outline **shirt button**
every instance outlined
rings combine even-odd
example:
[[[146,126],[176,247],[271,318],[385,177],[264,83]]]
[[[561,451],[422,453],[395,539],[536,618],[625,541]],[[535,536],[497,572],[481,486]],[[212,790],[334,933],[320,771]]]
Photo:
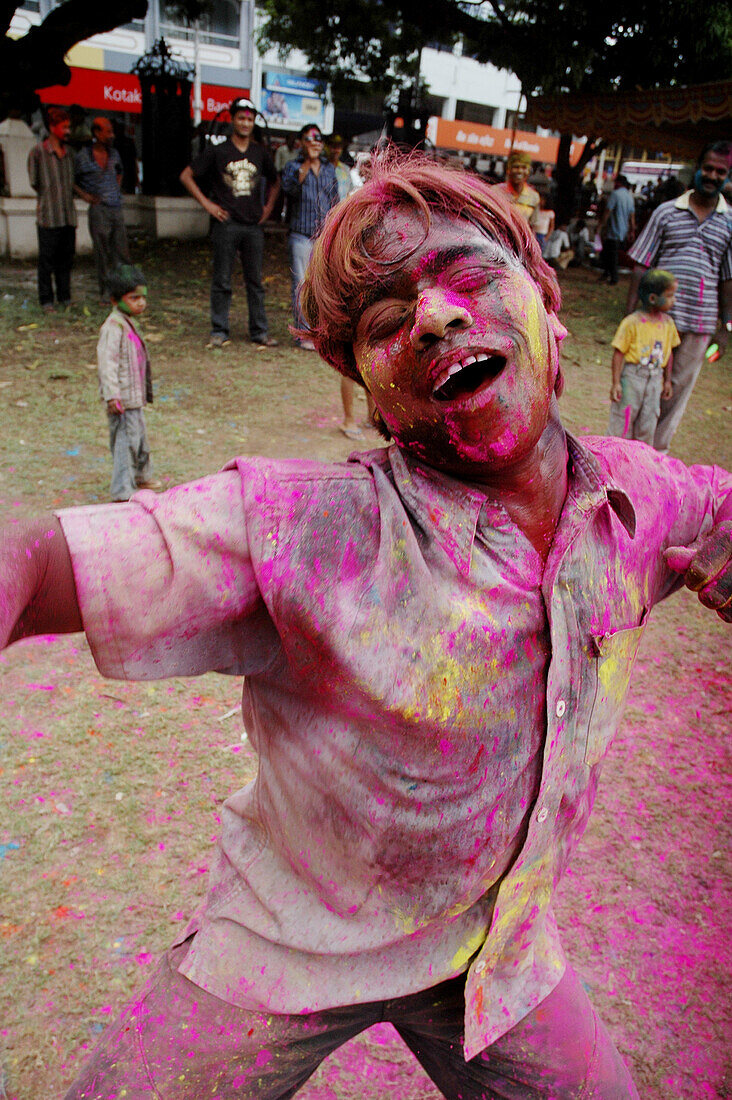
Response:
[[[546,819],[548,815],[548,811],[546,807],[542,807],[539,811],[537,815],[537,821],[542,824]]]
[[[563,716],[566,710],[566,704],[564,700],[559,700],[556,705],[556,715],[559,719]]]

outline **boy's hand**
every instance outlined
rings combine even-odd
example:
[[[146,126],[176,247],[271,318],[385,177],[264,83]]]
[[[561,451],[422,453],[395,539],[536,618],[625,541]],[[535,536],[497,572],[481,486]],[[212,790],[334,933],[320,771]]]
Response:
[[[107,401],[107,410],[110,415],[120,415],[124,413],[124,406],[119,398],[112,398]]]
[[[663,399],[670,400],[673,394],[673,385],[671,379],[666,379],[663,384],[662,395]]]
[[[622,387],[620,383],[618,383],[611,386],[610,393],[610,398],[612,402],[620,402],[622,399]]]
[[[700,603],[715,610],[719,617],[728,622],[732,622],[732,521],[723,521],[707,535],[688,547],[669,547],[664,553],[667,564],[676,571],[684,574],[684,583],[692,590],[698,592]]]

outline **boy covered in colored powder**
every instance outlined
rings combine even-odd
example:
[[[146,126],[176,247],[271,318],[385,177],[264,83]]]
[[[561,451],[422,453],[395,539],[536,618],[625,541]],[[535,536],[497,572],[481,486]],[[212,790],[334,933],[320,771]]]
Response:
[[[673,320],[668,314],[674,304],[677,281],[672,273],[659,269],[648,269],[640,281],[638,295],[643,308],[623,318],[613,340],[611,399],[608,434],[653,445],[656,428],[660,415],[661,397],[670,401],[673,389],[671,378],[673,362],[673,349],[679,345],[680,338]]]
[[[108,280],[113,308],[101,328],[97,348],[100,395],[106,406],[113,466],[110,494],[113,502],[125,502],[139,489],[160,489],[162,484],[153,477],[143,406],[153,401],[150,361],[144,339],[135,321],[147,308],[147,289],[142,271],[132,265],[121,265],[111,273]]]
[[[303,311],[320,355],[370,393],[393,445],[337,464],[239,458],[218,474],[161,494],[139,493],[127,505],[74,508],[5,534],[0,575],[2,643],[35,633],[84,630],[104,675],[140,679],[215,671],[245,675],[243,718],[259,759],[257,780],[228,799],[207,901],[122,1018],[106,1032],[67,1100],[244,1098],[262,1100],[293,1096],[327,1054],[374,1022],[390,1021],[447,1098],[638,1098],[630,1076],[563,952],[552,910],[553,892],[589,818],[605,753],[619,722],[634,657],[652,604],[687,584],[725,620],[732,620],[732,478],[715,467],[691,467],[625,439],[569,437],[559,418],[561,324],[557,284],[524,220],[475,177],[418,158],[378,162],[367,184],[330,212],[303,286]]]

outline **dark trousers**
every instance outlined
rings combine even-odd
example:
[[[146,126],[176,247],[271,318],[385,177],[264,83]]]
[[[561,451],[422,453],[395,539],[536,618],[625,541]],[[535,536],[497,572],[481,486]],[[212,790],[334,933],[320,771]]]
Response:
[[[62,304],[68,304],[71,298],[70,285],[70,275],[75,253],[75,238],[76,230],[74,226],[65,226],[52,228],[37,226],[38,242],[38,290],[40,305],[54,304],[54,280],[56,300]]]
[[[105,299],[109,297],[108,277],[117,265],[130,263],[130,256],[122,208],[110,207],[103,203],[97,203],[89,206],[89,229],[92,240],[99,288],[100,297]]]
[[[618,255],[620,242],[611,238],[604,238],[601,256],[603,270],[608,280],[611,284],[617,284],[618,280]]]
[[[229,317],[232,292],[231,283],[234,263],[237,253],[240,257],[247,296],[249,319],[249,337],[256,342],[267,340],[268,326],[264,303],[264,289],[262,283],[262,273],[264,250],[264,235],[262,227],[257,225],[245,225],[229,220],[225,222],[214,222],[211,231],[211,239],[213,250],[213,273],[211,289],[211,332],[229,338]]]
[[[575,973],[569,968],[551,995],[502,1038],[467,1063],[463,1054],[464,975],[427,990],[392,1000],[334,1008],[306,1015],[276,1015],[234,1008],[191,983],[176,970],[188,947],[184,944],[170,951],[135,1002],[108,1028],[81,1074],[66,1095],[66,1100],[154,1100],[289,1100],[331,1052],[373,1024],[390,1022],[448,1100],[640,1100],[627,1070]]]

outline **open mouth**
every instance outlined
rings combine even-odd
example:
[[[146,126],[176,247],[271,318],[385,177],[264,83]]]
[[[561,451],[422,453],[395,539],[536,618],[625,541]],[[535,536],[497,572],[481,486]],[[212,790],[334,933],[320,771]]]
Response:
[[[432,395],[437,401],[452,401],[460,398],[472,396],[486,384],[492,382],[502,371],[507,363],[505,357],[497,355],[483,357],[469,356],[461,362],[453,364],[438,380]]]

